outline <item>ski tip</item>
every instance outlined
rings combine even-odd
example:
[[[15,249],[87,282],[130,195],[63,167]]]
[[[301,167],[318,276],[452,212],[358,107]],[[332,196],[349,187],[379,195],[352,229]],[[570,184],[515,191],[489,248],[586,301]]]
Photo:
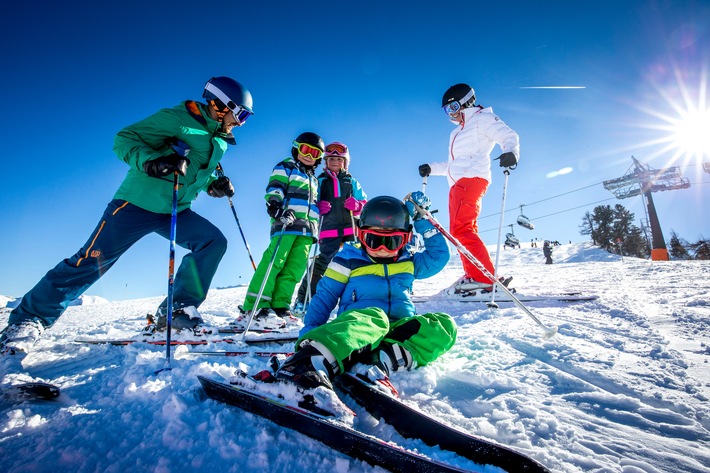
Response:
[[[54,400],[60,396],[61,391],[59,387],[52,384],[40,382],[28,382],[9,386],[3,394],[21,401],[22,400]]]
[[[154,375],[157,375],[163,372],[170,371],[172,370],[172,366],[167,366],[165,367],[160,369],[156,371],[154,371]]]

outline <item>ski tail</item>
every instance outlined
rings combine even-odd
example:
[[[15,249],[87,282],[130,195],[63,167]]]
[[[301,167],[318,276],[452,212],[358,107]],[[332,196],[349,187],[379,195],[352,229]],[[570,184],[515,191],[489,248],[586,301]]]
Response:
[[[548,469],[535,461],[509,448],[458,430],[445,424],[440,421],[409,406],[400,400],[381,391],[351,373],[346,373],[336,378],[336,385],[360,404],[374,417],[384,420],[393,427],[405,438],[418,438],[428,445],[451,451],[480,464],[490,464],[511,472],[550,473]]]

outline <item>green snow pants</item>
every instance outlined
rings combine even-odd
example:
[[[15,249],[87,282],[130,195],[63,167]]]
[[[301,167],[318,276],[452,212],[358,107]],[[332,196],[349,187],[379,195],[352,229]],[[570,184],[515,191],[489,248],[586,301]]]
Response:
[[[255,273],[251,280],[247,290],[247,294],[243,306],[244,311],[249,311],[253,309],[258,293],[266,277],[264,289],[257,308],[268,308],[277,309],[290,307],[296,285],[305,274],[310,250],[313,240],[310,236],[306,236],[285,234],[281,236],[277,234],[271,238],[270,243],[263,255]],[[268,275],[266,273],[273,258],[273,264]]]
[[[344,312],[333,320],[304,334],[297,342],[297,347],[305,340],[313,340],[320,343],[334,355],[341,372],[346,371],[354,362],[361,361],[361,358],[370,358],[382,342],[401,345],[410,352],[417,366],[424,366],[430,363],[449,350],[456,341],[457,328],[454,320],[446,313],[430,313],[409,317],[391,322],[383,309],[374,308],[356,309]]]

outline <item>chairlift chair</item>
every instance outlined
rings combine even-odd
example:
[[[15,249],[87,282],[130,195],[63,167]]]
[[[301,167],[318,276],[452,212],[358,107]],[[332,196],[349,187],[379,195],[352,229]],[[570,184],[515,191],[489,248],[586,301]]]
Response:
[[[509,225],[511,229],[511,232],[507,233],[506,234],[506,239],[504,243],[504,248],[506,247],[510,247],[511,249],[520,248],[520,243],[519,239],[515,236],[513,228],[513,225]]]
[[[522,212],[524,205],[520,205],[521,213],[517,218],[517,223],[521,226],[529,230],[533,230],[534,229],[534,225],[530,220],[529,218],[525,216]]]

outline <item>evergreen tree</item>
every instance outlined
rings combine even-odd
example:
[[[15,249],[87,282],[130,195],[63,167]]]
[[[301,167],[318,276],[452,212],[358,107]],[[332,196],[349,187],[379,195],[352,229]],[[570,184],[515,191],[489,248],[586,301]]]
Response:
[[[632,223],[635,217],[633,213],[620,204],[616,204],[613,209],[609,204],[595,207],[591,215],[588,211],[584,216],[582,225],[580,227],[580,233],[584,235],[591,235],[594,243],[607,251],[635,257],[646,258],[650,256],[651,248],[641,229]]]
[[[633,213],[628,210],[623,206],[617,203],[613,212],[612,235],[613,240],[617,241],[618,239],[625,240],[627,236],[631,235],[632,233],[633,222],[635,217]]]
[[[634,225],[630,225],[628,229],[628,233],[624,239],[623,238],[622,250],[625,255],[642,258],[648,258],[652,252],[648,241],[640,228]]]
[[[599,243],[593,238],[594,225],[592,216],[588,210],[584,215],[582,220],[583,220],[582,224],[579,226],[581,235],[586,235],[592,237],[592,241],[595,246]]]
[[[688,251],[688,242],[680,238],[675,231],[671,230],[671,235],[668,246],[670,255],[673,259],[678,260],[688,260],[693,258]]]
[[[602,248],[611,252],[616,244],[613,235],[614,212],[610,206],[605,205],[595,207],[592,216],[592,221],[594,224],[594,228],[591,235],[593,240]]]
[[[700,260],[710,260],[710,241],[705,238],[701,234],[701,239],[697,242],[690,245],[690,249],[693,251],[695,259]]]

